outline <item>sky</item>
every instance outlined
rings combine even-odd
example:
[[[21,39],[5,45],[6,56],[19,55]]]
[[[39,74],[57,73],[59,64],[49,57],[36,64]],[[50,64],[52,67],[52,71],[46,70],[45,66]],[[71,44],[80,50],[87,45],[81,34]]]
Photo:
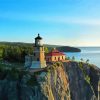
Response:
[[[54,44],[58,45],[75,46],[100,46],[100,0],[0,0],[0,41],[19,42],[25,42],[30,43],[34,42],[34,38],[36,37],[39,32],[42,38],[43,37],[44,44]]]

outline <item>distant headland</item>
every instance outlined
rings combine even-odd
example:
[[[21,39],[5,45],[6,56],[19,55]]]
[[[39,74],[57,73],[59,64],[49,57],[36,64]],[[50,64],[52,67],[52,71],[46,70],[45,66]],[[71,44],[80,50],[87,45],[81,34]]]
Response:
[[[80,49],[76,47],[66,46],[56,45],[48,44],[44,44],[44,46],[48,48],[50,50],[53,48],[57,48],[59,51],[64,52],[81,52],[81,49]],[[26,46],[27,47],[28,46],[29,47],[33,45],[33,43],[29,43],[19,42],[9,42],[3,41],[5,42],[0,42],[0,45],[4,45],[15,46]]]

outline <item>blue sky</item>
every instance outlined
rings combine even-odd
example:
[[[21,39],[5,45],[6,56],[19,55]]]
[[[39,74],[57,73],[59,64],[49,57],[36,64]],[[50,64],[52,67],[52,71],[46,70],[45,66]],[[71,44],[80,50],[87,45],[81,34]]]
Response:
[[[39,32],[44,39],[44,43],[53,44],[63,45],[76,46],[100,46],[100,0],[0,0],[0,41],[22,42],[34,42],[34,37],[36,37],[38,32]]]

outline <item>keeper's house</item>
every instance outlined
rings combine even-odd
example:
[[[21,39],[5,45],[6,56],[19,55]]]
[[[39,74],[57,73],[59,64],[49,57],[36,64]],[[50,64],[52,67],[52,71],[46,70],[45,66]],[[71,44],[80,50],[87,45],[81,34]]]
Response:
[[[52,51],[47,54],[46,55],[46,62],[52,62],[61,61],[65,61],[66,55],[63,53],[54,48],[55,49],[51,50]]]

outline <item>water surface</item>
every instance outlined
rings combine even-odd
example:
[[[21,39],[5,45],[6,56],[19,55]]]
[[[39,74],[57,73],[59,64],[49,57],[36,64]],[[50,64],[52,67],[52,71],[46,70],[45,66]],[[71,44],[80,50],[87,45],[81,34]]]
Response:
[[[71,58],[74,56],[76,58],[74,59],[80,61],[80,60],[82,57],[85,62],[88,58],[89,60],[89,62],[96,65],[100,68],[100,47],[80,47],[81,51],[80,53],[69,53],[71,52],[67,53],[69,52],[65,53],[65,54]]]

